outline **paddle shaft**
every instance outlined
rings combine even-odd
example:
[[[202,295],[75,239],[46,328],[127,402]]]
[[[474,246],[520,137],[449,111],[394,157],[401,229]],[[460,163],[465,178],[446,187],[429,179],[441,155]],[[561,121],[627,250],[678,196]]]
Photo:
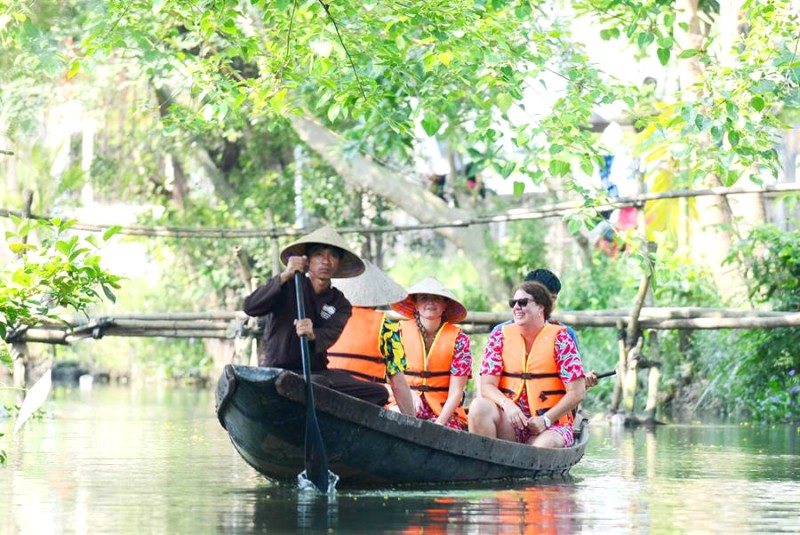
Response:
[[[301,352],[303,371],[305,382],[306,407],[305,462],[306,477],[323,493],[328,493],[329,480],[326,454],[314,407],[313,392],[311,377],[311,359],[308,338],[304,334],[301,338]],[[296,288],[296,300],[298,320],[306,319],[304,303],[303,286],[303,275],[298,271],[293,274]]]
[[[596,374],[597,379],[605,378],[616,374],[618,370],[615,369],[607,371]]]

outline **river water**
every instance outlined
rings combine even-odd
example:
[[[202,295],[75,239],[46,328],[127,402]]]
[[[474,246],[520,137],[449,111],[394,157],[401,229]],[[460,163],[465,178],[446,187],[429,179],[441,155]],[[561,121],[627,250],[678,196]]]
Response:
[[[215,417],[212,391],[159,388],[127,388],[108,386],[88,390],[56,388],[46,404],[44,417],[31,420],[19,434],[11,437],[12,421],[0,419],[0,447],[9,455],[6,465],[0,465],[0,534],[85,533],[440,533],[759,533],[800,532],[800,430],[799,426],[681,425],[662,426],[654,431],[614,429],[604,422],[593,423],[586,455],[567,478],[509,487],[485,487],[426,490],[340,490],[328,498],[268,482],[243,462]]]

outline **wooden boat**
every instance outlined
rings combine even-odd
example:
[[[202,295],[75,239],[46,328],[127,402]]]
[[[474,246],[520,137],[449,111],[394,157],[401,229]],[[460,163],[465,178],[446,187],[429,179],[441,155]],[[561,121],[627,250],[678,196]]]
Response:
[[[565,475],[582,458],[588,439],[586,421],[582,419],[576,430],[576,445],[561,449],[543,449],[454,430],[394,412],[315,384],[313,390],[316,412],[330,468],[345,486],[383,486],[512,481]],[[304,469],[305,385],[302,376],[282,369],[227,365],[219,381],[216,392],[217,412],[220,423],[226,429],[235,448],[246,462],[267,478],[294,482]]]

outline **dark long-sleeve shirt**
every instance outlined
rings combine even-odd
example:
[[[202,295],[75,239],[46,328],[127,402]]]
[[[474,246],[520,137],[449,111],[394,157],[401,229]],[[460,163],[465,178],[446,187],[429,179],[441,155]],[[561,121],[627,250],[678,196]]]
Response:
[[[245,299],[243,311],[250,316],[266,316],[266,323],[264,331],[262,352],[259,358],[259,365],[283,368],[302,372],[301,342],[294,325],[294,320],[298,318],[294,277],[290,278],[284,285],[280,284],[279,276],[274,276],[265,285],[258,288]],[[310,280],[306,277],[302,277],[306,317],[312,320],[315,340],[309,340],[311,366],[312,372],[327,369],[327,349],[337,340],[352,312],[351,304],[338,289],[331,287],[319,294],[315,293]]]

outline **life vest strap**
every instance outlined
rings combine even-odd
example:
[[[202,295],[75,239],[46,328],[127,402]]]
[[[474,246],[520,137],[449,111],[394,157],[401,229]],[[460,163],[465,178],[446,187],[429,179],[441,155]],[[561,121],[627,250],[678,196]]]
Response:
[[[451,376],[450,371],[437,372],[425,371],[414,371],[408,370],[403,373],[409,376],[419,377],[423,378],[440,377]]]
[[[385,359],[381,357],[375,357],[363,355],[349,353],[327,352],[328,357],[342,358],[346,358],[358,360],[363,360],[371,362],[380,363],[384,363]]]
[[[520,373],[509,373],[504,371],[502,374],[503,377],[520,378],[524,380],[540,379],[553,378],[557,378],[561,376],[557,373],[530,373],[526,372]]]
[[[357,377],[373,383],[386,383],[385,378],[379,378],[371,375],[356,371],[350,370],[343,370],[350,374]]]
[[[446,392],[450,389],[446,387],[434,387],[427,385],[421,385],[417,386],[409,386],[414,390],[421,392]]]
[[[542,401],[546,401],[550,395],[564,395],[566,394],[566,390],[560,389],[562,390],[548,390],[550,391],[545,390],[540,392],[538,397]]]

